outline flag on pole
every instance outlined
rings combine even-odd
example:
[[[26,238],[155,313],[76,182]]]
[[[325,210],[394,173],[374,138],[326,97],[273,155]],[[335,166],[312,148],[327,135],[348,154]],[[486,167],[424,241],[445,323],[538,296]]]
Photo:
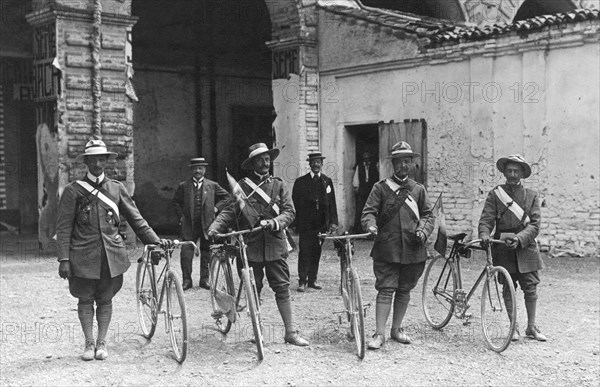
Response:
[[[242,188],[239,184],[229,173],[226,168],[226,173],[227,179],[231,189],[231,192],[241,212],[248,223],[249,223],[250,227],[254,227],[258,223],[259,219],[259,215],[256,211],[248,202],[248,198]]]
[[[434,206],[433,212],[439,221],[438,226],[437,238],[434,244],[434,249],[443,257],[445,257],[447,246],[447,234],[446,229],[445,214],[443,209],[442,198],[442,193],[440,193],[439,197]]]

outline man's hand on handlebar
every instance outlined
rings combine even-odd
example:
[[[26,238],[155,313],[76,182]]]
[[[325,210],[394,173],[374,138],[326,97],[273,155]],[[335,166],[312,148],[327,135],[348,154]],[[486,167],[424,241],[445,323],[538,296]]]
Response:
[[[209,229],[207,233],[209,238],[210,238],[214,239],[219,232],[215,229],[211,229],[213,228]]]
[[[378,230],[376,226],[371,226],[368,228],[368,232],[372,234],[372,235],[376,235],[378,234]]]
[[[483,235],[482,235],[480,239],[481,239],[481,245],[483,248],[487,248],[489,246],[490,242],[490,236],[489,234],[485,234]]]
[[[329,227],[328,233],[329,232],[331,234],[335,234],[338,230],[338,225],[336,224],[331,224]]]
[[[172,240],[166,239],[160,239],[159,243],[158,243],[162,249],[169,249],[173,248],[174,244]]]
[[[269,220],[261,220],[260,222],[260,226],[264,229],[268,230],[269,231],[275,230],[276,226],[275,220],[271,219],[267,219]]]
[[[506,246],[511,249],[517,249],[519,245],[519,241],[517,237],[516,236],[512,238],[506,238],[505,241]]]

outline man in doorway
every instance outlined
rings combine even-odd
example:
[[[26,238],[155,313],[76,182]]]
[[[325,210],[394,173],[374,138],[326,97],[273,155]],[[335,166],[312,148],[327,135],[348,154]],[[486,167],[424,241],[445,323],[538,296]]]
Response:
[[[112,315],[112,299],[123,286],[123,274],[130,266],[129,256],[122,235],[118,232],[122,215],[144,244],[159,244],[164,247],[171,247],[171,241],[159,238],[142,217],[131,197],[122,183],[105,177],[104,170],[108,161],[116,159],[117,153],[108,152],[103,140],[93,139],[85,145],[84,153],[77,156],[76,161],[83,161],[89,170],[84,178],[71,183],[66,186],[60,198],[57,221],[57,238],[59,269],[59,277],[69,280],[69,290],[72,296],[78,299],[78,315],[85,339],[85,349],[81,359],[88,361],[93,359],[104,360],[108,358],[106,338]],[[97,340],[94,340],[93,325],[95,313],[98,326]]]
[[[338,221],[335,194],[332,180],[321,172],[324,158],[321,152],[309,153],[307,160],[311,169],[309,173],[298,178],[293,184],[292,197],[297,214],[295,222],[297,231],[299,235],[299,251],[298,266],[299,284],[298,291],[304,292],[307,286],[319,290],[323,287],[317,283],[317,279],[322,245],[317,233],[326,232],[336,232]]]
[[[378,163],[372,159],[371,153],[367,152],[362,152],[362,159],[356,164],[352,183],[355,195],[356,211],[354,227],[357,231],[362,229],[361,224],[361,214],[368,196],[373,186],[379,179],[379,172]]]
[[[200,287],[209,290],[209,263],[210,257],[208,235],[208,228],[215,218],[215,214],[219,212],[225,205],[229,197],[229,193],[214,181],[205,178],[206,166],[209,165],[203,157],[191,159],[188,165],[192,177],[180,183],[176,190],[173,201],[180,224],[180,232],[182,240],[198,242],[201,253],[200,260]],[[192,279],[194,247],[187,245],[181,248],[180,257],[183,281],[182,286],[184,291],[193,287]]]
[[[413,158],[420,155],[413,152],[409,144],[402,141],[392,147],[390,156],[395,173],[390,177],[375,184],[366,202],[362,215],[362,228],[376,236],[371,255],[373,259],[373,267],[376,280],[375,287],[378,292],[376,300],[376,330],[372,340],[368,344],[368,349],[378,349],[384,344],[386,323],[393,303],[393,316],[390,336],[394,340],[407,345],[412,341],[402,328],[402,322],[409,304],[411,290],[415,287],[424,270],[427,255],[425,243],[434,228],[435,218],[432,211],[433,207],[428,198],[425,187],[408,177],[413,167]]]
[[[500,185],[491,190],[488,195],[479,222],[479,237],[482,241],[482,245],[486,248],[489,243],[491,233],[495,228],[494,239],[504,239],[505,245],[494,243],[491,247],[493,263],[507,269],[511,276],[516,290],[518,283],[523,291],[528,320],[527,328],[525,332],[526,336],[539,341],[546,341],[546,337],[542,334],[536,324],[537,286],[540,282],[538,271],[543,269],[543,262],[535,239],[539,233],[541,221],[541,212],[537,192],[522,186],[521,179],[528,178],[531,174],[531,168],[521,155],[516,154],[498,159],[496,164],[499,171],[503,173],[506,179],[506,184]],[[513,306],[511,297],[505,296],[505,302],[508,311],[512,311]],[[517,328],[512,340],[518,340],[519,333]],[[502,294],[508,295],[507,291]]]
[[[259,297],[263,286],[265,273],[269,284],[275,295],[276,303],[285,327],[284,342],[299,346],[306,346],[310,343],[299,335],[293,321],[291,300],[289,291],[290,281],[289,267],[286,260],[289,255],[285,230],[295,218],[295,210],[291,196],[284,182],[279,178],[271,176],[269,172],[271,163],[279,154],[279,149],[269,149],[263,142],[250,146],[248,158],[240,165],[242,169],[250,170],[249,176],[236,182],[244,193],[245,198],[240,198],[226,206],[209,228],[208,236],[212,237],[231,228],[238,230],[244,230],[261,225],[264,229],[247,235],[247,255],[250,266],[253,270]]]

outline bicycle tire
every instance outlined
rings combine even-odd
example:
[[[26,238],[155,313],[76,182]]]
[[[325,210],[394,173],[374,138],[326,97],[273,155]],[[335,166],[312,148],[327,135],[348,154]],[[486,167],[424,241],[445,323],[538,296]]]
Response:
[[[438,330],[442,329],[448,324],[452,317],[455,307],[454,295],[457,283],[456,270],[453,262],[442,257],[436,257],[431,261],[426,270],[423,282],[422,301],[422,305],[425,318],[431,327]]]
[[[252,324],[255,342],[257,349],[257,356],[259,361],[264,360],[264,346],[260,316],[259,301],[257,291],[253,281],[253,272],[252,267],[248,269],[242,269],[243,283],[246,292],[247,304],[248,310]]]
[[[165,279],[166,283],[166,292],[167,304],[166,311],[167,327],[171,341],[173,352],[176,359],[179,363],[184,363],[187,353],[187,318],[185,300],[181,282],[175,272],[169,270]]]
[[[498,266],[494,266],[489,274],[484,279],[484,283],[481,302],[481,321],[483,334],[487,347],[496,352],[502,352],[510,345],[516,325],[516,320],[517,316],[515,291],[513,283],[510,275],[506,269]],[[508,291],[512,304],[512,312],[507,309],[503,292],[504,285]]]
[[[352,268],[351,270],[349,299],[351,308],[350,312],[351,316],[351,326],[357,348],[357,355],[360,360],[364,358],[366,350],[366,342],[364,320],[364,310],[360,285],[360,281],[356,269]]]
[[[146,260],[138,263],[136,275],[136,295],[137,313],[142,336],[148,339],[152,338],[156,329],[158,317],[158,313],[157,309],[158,303],[156,285],[155,279],[156,277],[154,266],[146,263]]]
[[[223,334],[227,334],[230,330],[232,326],[232,322],[222,310],[218,303],[217,297],[224,295],[231,296],[235,301],[236,295],[231,266],[228,261],[224,261],[215,257],[212,260],[210,264],[210,278],[211,284],[210,295],[213,312],[211,316],[215,319],[217,330]]]

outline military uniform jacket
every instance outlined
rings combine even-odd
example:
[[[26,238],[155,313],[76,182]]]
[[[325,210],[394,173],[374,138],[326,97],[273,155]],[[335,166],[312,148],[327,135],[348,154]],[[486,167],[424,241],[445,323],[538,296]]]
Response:
[[[57,225],[58,260],[69,258],[72,274],[77,277],[92,279],[101,279],[101,261],[103,251],[106,255],[111,277],[116,277],[129,269],[130,263],[125,243],[119,232],[120,219],[114,212],[112,208],[82,187],[75,181],[66,186],[60,198]],[[119,181],[105,178],[101,183],[99,190],[116,204],[120,213],[127,221],[134,231],[144,244],[159,244],[159,238],[143,218],[126,189]],[[98,187],[86,177],[84,181],[96,188]]]
[[[361,222],[364,230],[377,225],[378,231],[371,254],[374,260],[406,264],[424,262],[427,258],[426,246],[418,241],[416,237],[416,231],[420,230],[428,237],[432,232],[436,221],[432,211],[433,207],[428,198],[424,186],[408,178],[400,185],[401,191],[408,191],[418,206],[419,216],[418,220],[405,202],[386,224],[381,224],[382,215],[393,209],[394,197],[390,195],[396,195],[383,179],[374,185],[372,190],[368,197],[362,213]]]
[[[260,219],[276,219],[280,226],[278,231],[261,230],[244,236],[247,246],[247,256],[249,261],[259,262],[272,261],[287,258],[289,254],[287,248],[285,230],[295,218],[295,210],[290,193],[280,178],[270,176],[265,183],[260,186],[271,199],[279,208],[280,212],[277,216],[271,206],[265,203],[256,193],[251,194],[252,190],[242,180],[238,182],[248,197],[248,202],[258,214]],[[230,228],[237,230],[243,230],[258,226],[258,224],[249,224],[240,209],[239,203],[232,200],[221,212],[210,227],[220,232],[225,232]],[[249,177],[257,186],[261,183],[260,178],[252,172]]]
[[[215,215],[225,206],[230,194],[217,183],[211,180],[204,178],[201,186],[201,200],[202,206],[200,218],[200,224],[194,224],[198,220],[194,218],[194,204],[195,186],[192,178],[191,178],[180,183],[175,193],[173,201],[175,206],[178,217],[181,223],[181,238],[185,240],[192,240],[194,236],[194,231],[196,228],[203,233],[205,239],[208,239],[207,229],[215,219]]]
[[[298,178],[293,185],[292,196],[297,215],[295,221],[296,229],[298,233],[309,232],[323,232],[327,230],[331,224],[338,224],[337,210],[335,198],[335,193],[332,180],[322,173],[320,178],[321,192],[315,193],[312,187],[313,181],[310,173]],[[317,203],[315,202],[316,197],[322,197],[325,199]]]
[[[535,239],[539,233],[541,221],[541,213],[537,191],[525,188],[520,184],[513,190],[507,185],[500,185],[504,190],[524,211],[530,217],[530,222],[525,226],[500,200],[492,189],[486,199],[479,223],[478,231],[480,239],[483,235],[493,235],[495,239],[499,238],[501,233],[515,233],[519,241],[519,246],[515,251],[502,244],[492,244],[492,254],[494,265],[504,266],[511,273],[525,273],[539,270],[543,268],[543,263]],[[491,233],[495,227],[495,234]]]

